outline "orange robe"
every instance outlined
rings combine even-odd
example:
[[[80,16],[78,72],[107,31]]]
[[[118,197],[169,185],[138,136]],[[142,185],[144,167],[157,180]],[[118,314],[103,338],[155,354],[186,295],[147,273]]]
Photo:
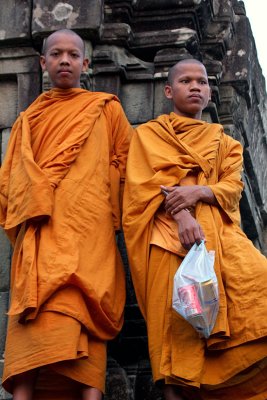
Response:
[[[128,157],[124,201],[123,225],[132,277],[139,305],[147,323],[149,350],[154,380],[194,388],[200,393],[203,399],[267,400],[267,321],[266,317],[267,301],[267,260],[253,245],[239,227],[239,202],[243,186],[240,179],[242,167],[242,148],[239,142],[224,134],[222,126],[184,117],[171,113],[139,126],[132,139]],[[155,217],[164,199],[160,191],[160,185],[169,186],[179,185],[187,176],[192,174],[196,176],[196,184],[209,186],[215,195],[219,206],[198,202],[195,209],[195,216],[204,231],[208,250],[216,250],[215,268],[219,284],[220,296],[220,308],[216,324],[212,335],[208,340],[200,339],[195,330],[172,309],[173,277],[183,258],[179,251],[175,253],[151,243]]]
[[[115,231],[120,228],[120,193],[124,180],[127,154],[132,130],[117,98],[110,94],[89,92],[82,89],[54,89],[41,95],[17,120],[12,131],[5,159],[0,172],[0,221],[14,246],[11,275],[11,299],[6,346],[3,386],[12,393],[12,376],[31,369],[40,368],[40,381],[44,388],[47,376],[53,371],[70,382],[75,381],[104,390],[106,359],[106,341],[115,337],[122,327],[125,298],[125,283],[123,266],[116,244]],[[54,389],[61,392],[62,398],[67,399],[67,383],[58,384],[52,373]],[[44,390],[50,400],[54,397]],[[54,398],[60,399],[59,392]]]

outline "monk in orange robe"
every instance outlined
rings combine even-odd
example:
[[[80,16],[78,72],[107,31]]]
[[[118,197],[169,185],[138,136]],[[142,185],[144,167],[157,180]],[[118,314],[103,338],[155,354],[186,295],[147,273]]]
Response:
[[[46,399],[75,399],[96,400],[101,399],[105,384],[106,358],[106,341],[115,337],[122,327],[125,298],[125,283],[123,266],[116,244],[116,231],[120,229],[120,207],[127,155],[132,129],[116,96],[106,93],[90,92],[80,88],[80,74],[88,68],[88,61],[84,55],[84,44],[80,36],[69,30],[60,30],[47,37],[41,59],[42,70],[48,70],[53,88],[49,91],[40,95],[18,118],[13,127],[5,159],[0,171],[0,224],[4,228],[14,247],[11,276],[11,300],[6,344],[3,387],[13,394],[13,400]]]
[[[170,69],[165,95],[173,101],[174,111],[138,127],[132,139],[128,156],[124,200],[123,225],[133,281],[139,305],[147,324],[149,351],[154,381],[162,387],[167,400],[197,399],[210,400],[267,400],[267,395],[267,260],[253,245],[240,228],[239,202],[243,186],[240,178],[242,169],[242,148],[240,143],[224,133],[221,125],[201,121],[202,111],[207,105],[211,94],[206,70],[203,64],[196,60],[183,60]],[[220,307],[216,323],[209,339],[200,338],[195,329],[172,309],[173,277],[187,252],[195,242],[199,243],[205,239],[207,250],[215,250],[215,270],[219,285]]]

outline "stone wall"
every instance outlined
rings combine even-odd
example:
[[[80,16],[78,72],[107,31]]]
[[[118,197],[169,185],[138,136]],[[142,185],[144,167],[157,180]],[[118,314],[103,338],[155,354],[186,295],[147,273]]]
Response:
[[[33,101],[41,91],[49,88],[49,79],[41,75],[38,52],[45,36],[57,29],[66,27],[74,30],[85,39],[87,53],[91,60],[91,69],[82,76],[82,87],[118,94],[131,124],[137,125],[170,110],[170,103],[164,98],[163,89],[169,67],[184,57],[197,57],[205,63],[213,93],[212,98],[204,114],[208,121],[220,122],[228,133],[240,141],[244,147],[244,168],[243,177],[245,188],[241,202],[242,225],[245,231],[259,249],[267,254],[267,134],[265,81],[258,62],[254,40],[242,0],[67,0],[63,2],[47,0],[7,0],[1,5],[0,24],[0,156],[3,157],[11,127],[17,115]],[[124,327],[121,334],[109,347],[109,361],[107,377],[107,399],[157,399],[161,397],[152,384],[147,352],[146,329],[137,306],[131,283],[123,241],[120,236],[119,244],[123,252],[127,274],[128,293]],[[0,374],[2,369],[9,294],[9,271],[11,251],[5,236],[0,231]],[[0,399],[9,398],[0,388]]]

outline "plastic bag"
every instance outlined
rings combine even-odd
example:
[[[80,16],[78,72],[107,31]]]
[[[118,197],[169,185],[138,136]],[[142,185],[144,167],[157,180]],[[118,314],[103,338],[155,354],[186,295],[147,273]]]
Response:
[[[219,303],[218,284],[216,275],[214,271],[214,267],[215,251],[208,252],[203,240],[200,245],[194,244],[184,259],[177,271],[174,277],[173,298],[172,306],[179,314],[189,322],[202,337],[208,338],[210,335],[215,324],[219,308]]]

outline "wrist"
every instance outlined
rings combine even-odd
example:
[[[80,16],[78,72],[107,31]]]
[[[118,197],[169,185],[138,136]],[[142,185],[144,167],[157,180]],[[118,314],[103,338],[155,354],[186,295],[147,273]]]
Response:
[[[200,186],[200,200],[203,202],[210,204],[216,204],[216,199],[210,187],[206,186]]]
[[[207,196],[207,190],[206,192],[207,187],[202,185],[198,185],[197,188],[197,192],[196,190],[197,196],[197,201],[205,201],[205,199]]]
[[[179,222],[180,219],[186,216],[188,216],[189,213],[191,215],[189,210],[190,209],[186,208],[184,209],[183,209],[175,214],[172,215],[173,219],[177,222]]]

